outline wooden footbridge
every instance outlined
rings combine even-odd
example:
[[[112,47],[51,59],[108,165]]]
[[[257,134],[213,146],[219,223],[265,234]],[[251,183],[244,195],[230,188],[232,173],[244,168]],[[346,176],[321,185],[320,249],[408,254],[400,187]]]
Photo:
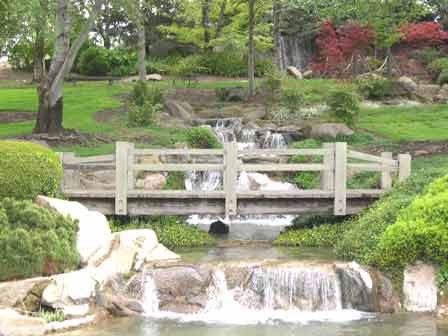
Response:
[[[375,156],[348,149],[347,143],[328,143],[317,149],[260,149],[238,150],[236,143],[226,143],[223,149],[138,149],[131,143],[117,142],[115,155],[110,155],[82,158],[75,157],[73,153],[61,153],[61,158],[65,169],[63,191],[67,198],[81,202],[91,209],[110,215],[174,215],[211,214],[231,217],[238,215],[261,214],[280,214],[333,213],[338,216],[358,213],[392,187],[393,178],[403,181],[409,177],[411,172],[411,157],[407,154],[400,154],[394,159],[392,153],[388,152]],[[222,189],[212,191],[160,190],[145,190],[136,188],[136,178],[144,172],[188,172],[218,171],[223,173]],[[317,190],[267,191],[237,190],[238,174],[244,172],[320,172],[321,188]],[[81,186],[81,177],[86,173],[109,170],[115,172],[115,185],[112,190],[87,190]],[[380,188],[376,189],[361,190],[347,189],[347,177],[362,171],[377,172],[380,176]],[[320,156],[320,163],[273,163],[268,158],[282,158],[281,162],[288,162],[290,156]]]

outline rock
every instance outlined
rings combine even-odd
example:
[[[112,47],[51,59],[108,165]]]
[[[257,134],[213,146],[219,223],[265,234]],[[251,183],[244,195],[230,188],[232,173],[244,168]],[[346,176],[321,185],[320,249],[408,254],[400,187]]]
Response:
[[[146,76],[146,80],[149,81],[162,81],[163,78],[162,77],[160,74],[150,74]]]
[[[349,136],[354,134],[354,131],[349,128],[344,124],[340,123],[323,123],[325,124],[321,124],[313,126],[310,133],[311,137],[318,138],[335,138],[339,135]]]
[[[50,284],[51,280],[47,278],[47,280],[40,282],[36,283],[26,295],[24,298],[19,298],[16,303],[14,307],[19,309],[23,311],[32,312],[39,311],[41,304],[41,298],[46,287]]]
[[[83,269],[83,270],[57,275],[51,278],[52,279],[51,283],[47,286],[43,292],[41,301],[43,305],[56,309],[60,309],[64,310],[64,308],[68,307],[73,309],[73,305],[84,305],[90,302],[95,296],[95,290],[96,282],[93,277],[93,273],[91,269]]]
[[[438,95],[440,90],[440,86],[438,85],[428,85],[420,84],[422,85],[418,85],[417,95],[422,98],[426,101],[428,102],[432,102],[437,95]]]
[[[441,319],[447,319],[448,317],[448,305],[443,305],[438,307],[436,312],[436,316]]]
[[[157,174],[149,174],[143,179],[145,180],[138,180],[137,183],[137,188],[141,188],[145,190],[162,190],[163,188],[166,184],[166,176],[160,173],[155,173]]]
[[[397,81],[397,83],[402,89],[403,87],[404,91],[412,95],[413,95],[417,94],[418,90],[418,85],[410,78],[405,76],[401,76]]]
[[[113,234],[113,240],[111,246],[111,251],[109,255],[95,270],[94,278],[102,287],[111,279],[118,274],[126,274],[133,270],[139,271],[144,264],[147,255],[158,245],[157,238],[153,230],[144,229],[142,230],[128,230]]]
[[[448,85],[446,84],[441,87],[437,95],[434,97],[434,101],[438,103],[448,104]]]
[[[37,336],[44,335],[46,322],[42,319],[22,315],[12,309],[2,309],[0,312],[0,334],[2,333],[6,336]]]
[[[102,214],[96,211],[90,211],[80,203],[46,197],[38,195],[36,203],[42,206],[53,209],[65,216],[69,216],[73,219],[78,220],[79,230],[77,236],[77,241],[76,246],[81,258],[81,265],[93,265],[106,256],[109,251],[110,244],[112,237],[111,231],[106,217]]]
[[[312,79],[314,74],[313,75],[313,71],[312,70],[308,70],[303,73],[303,78],[306,79]]]
[[[377,311],[384,313],[393,313],[399,310],[400,305],[400,301],[396,294],[395,294],[392,282],[387,278],[380,273],[377,278],[376,284],[377,290]]]
[[[219,100],[225,102],[242,102],[247,100],[248,98],[247,90],[243,88],[219,88],[221,89],[216,89],[216,94]]]
[[[372,293],[373,286],[372,284],[372,280],[368,272],[363,269],[356,263],[352,263],[347,267],[336,267],[336,273],[339,277],[341,285],[342,308],[347,309],[353,309],[372,312],[375,310]]]
[[[437,304],[437,297],[436,272],[435,268],[433,266],[421,263],[415,263],[417,264],[406,267],[404,274],[403,290],[404,298],[404,307],[406,311],[413,312],[430,312],[435,311]]]
[[[293,66],[288,66],[287,69],[288,74],[289,74],[296,78],[297,79],[301,80],[303,79],[303,75],[299,69],[297,67]]]
[[[48,284],[49,278],[42,277],[40,278],[35,278],[23,280],[6,282],[0,282],[0,307],[11,307],[15,306],[19,307],[23,307],[23,302],[27,297],[31,290],[32,291],[34,287],[40,284]]]
[[[147,254],[145,260],[146,263],[165,261],[175,261],[180,259],[180,256],[175,253],[171,251],[161,244],[158,244],[157,247],[156,247]]]
[[[166,100],[165,105],[170,115],[176,118],[184,121],[189,122],[193,119],[192,118],[193,109],[190,104],[186,102],[182,102],[174,100]]]
[[[104,308],[111,314],[115,316],[123,317],[128,316],[136,316],[140,315],[144,313],[144,309],[141,303],[135,299],[131,299],[121,295],[113,294],[98,294],[96,304]]]

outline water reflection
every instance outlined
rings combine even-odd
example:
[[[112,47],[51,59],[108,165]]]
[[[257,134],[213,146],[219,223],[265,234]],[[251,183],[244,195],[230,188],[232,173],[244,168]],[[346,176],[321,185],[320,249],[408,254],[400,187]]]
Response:
[[[186,336],[264,336],[286,336],[295,335],[318,336],[448,336],[448,326],[439,324],[433,317],[428,315],[398,314],[381,316],[376,319],[345,323],[312,323],[304,325],[298,324],[282,324],[239,326],[208,325],[201,323],[185,323],[163,320],[158,321],[140,318],[134,319],[122,319],[112,320],[84,330],[63,334],[67,336]]]

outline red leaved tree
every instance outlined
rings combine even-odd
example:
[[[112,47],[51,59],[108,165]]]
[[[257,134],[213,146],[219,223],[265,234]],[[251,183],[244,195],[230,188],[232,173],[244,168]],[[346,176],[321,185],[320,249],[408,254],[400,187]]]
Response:
[[[420,23],[416,23],[408,24],[400,28],[399,30],[402,35],[402,42],[412,45],[419,48],[439,45],[448,42],[448,32],[444,31],[440,23],[434,22],[422,22]]]

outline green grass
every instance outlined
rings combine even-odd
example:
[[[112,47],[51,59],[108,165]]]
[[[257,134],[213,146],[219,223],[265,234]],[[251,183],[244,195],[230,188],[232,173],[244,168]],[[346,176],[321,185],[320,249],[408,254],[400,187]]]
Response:
[[[434,140],[448,140],[448,106],[444,105],[432,105],[434,106],[410,107],[390,107],[375,109],[367,109],[362,111],[357,126],[371,132],[394,141],[407,142],[411,141]]]

